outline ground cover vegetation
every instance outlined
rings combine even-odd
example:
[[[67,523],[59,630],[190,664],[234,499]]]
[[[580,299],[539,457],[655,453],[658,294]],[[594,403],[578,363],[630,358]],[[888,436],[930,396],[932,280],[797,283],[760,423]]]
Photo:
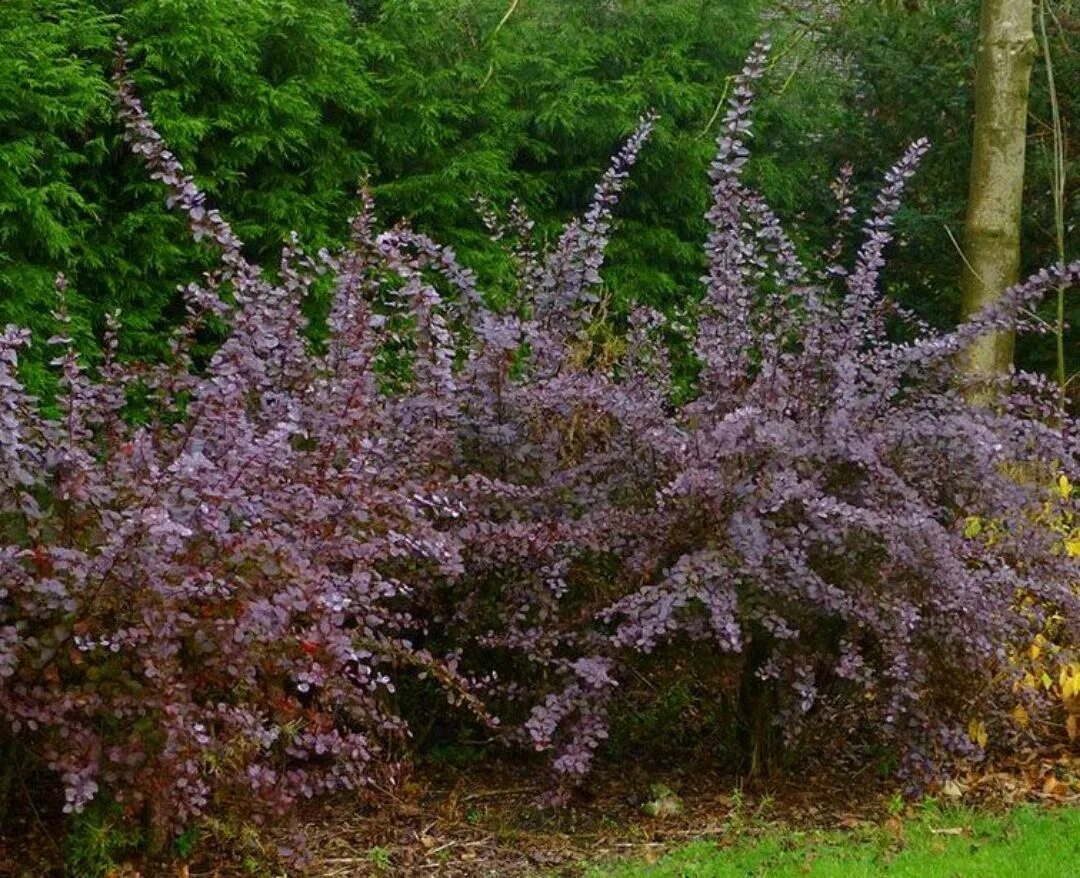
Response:
[[[750,774],[768,773],[845,732],[840,764],[874,764],[916,791],[940,778],[943,765],[1021,740],[1076,737],[1076,428],[1055,383],[1033,371],[1001,376],[991,405],[972,405],[954,370],[955,357],[988,328],[1046,329],[1036,311],[1053,291],[1080,281],[1080,262],[1040,270],[971,322],[940,330],[887,294],[886,256],[903,221],[901,197],[933,150],[915,137],[867,197],[844,164],[832,186],[797,187],[783,175],[828,161],[827,149],[750,161],[749,142],[797,125],[776,93],[755,116],[754,93],[788,56],[759,41],[739,75],[726,80],[746,46],[703,42],[702,4],[550,4],[532,15],[579,15],[580,50],[550,63],[512,47],[512,7],[455,5],[462,46],[427,29],[429,51],[415,50],[408,14],[427,22],[437,4],[266,3],[231,3],[9,4],[8,77],[51,59],[37,93],[15,88],[3,185],[7,326],[0,342],[0,664],[7,801],[25,771],[60,779],[58,811],[108,814],[159,850],[208,816],[273,814],[325,792],[386,787],[417,745],[468,737],[548,755],[550,802],[571,801],[607,741],[635,747],[632,726],[655,709],[650,675],[672,693],[706,685],[717,760]],[[805,231],[788,233],[764,194],[810,203]],[[642,74],[668,27],[685,67]],[[121,27],[133,35],[105,79],[98,59]],[[465,76],[474,85],[467,110],[444,107]],[[617,151],[584,202],[599,153]],[[603,85],[582,75],[607,50]],[[813,199],[836,193],[830,220]]]

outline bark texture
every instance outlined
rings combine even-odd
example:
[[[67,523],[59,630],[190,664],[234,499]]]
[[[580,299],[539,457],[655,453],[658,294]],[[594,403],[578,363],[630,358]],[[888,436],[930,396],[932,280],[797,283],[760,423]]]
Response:
[[[1032,67],[1037,49],[1033,28],[1033,0],[982,0],[976,71],[974,138],[965,233],[965,258],[962,282],[963,315],[970,316],[998,298],[1002,292],[1018,280],[1020,264],[1020,228],[1024,176],[1028,98]],[[963,370],[973,382],[1008,370],[1013,362],[1014,336],[1010,332],[988,334],[967,352]]]

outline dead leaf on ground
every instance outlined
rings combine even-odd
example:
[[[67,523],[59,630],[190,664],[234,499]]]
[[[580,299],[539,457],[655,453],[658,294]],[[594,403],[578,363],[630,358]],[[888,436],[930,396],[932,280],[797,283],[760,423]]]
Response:
[[[1054,796],[1063,795],[1067,790],[1067,785],[1058,780],[1053,774],[1047,776],[1043,784],[1042,790],[1044,794]]]
[[[945,781],[942,787],[942,793],[949,798],[961,798],[963,795],[963,789],[959,783],[952,779],[950,779]]]

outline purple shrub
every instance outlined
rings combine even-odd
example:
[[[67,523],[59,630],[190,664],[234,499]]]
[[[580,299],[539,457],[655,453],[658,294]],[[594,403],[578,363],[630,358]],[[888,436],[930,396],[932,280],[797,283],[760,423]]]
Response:
[[[835,246],[821,260],[833,270],[811,276],[765,202],[743,180],[753,83],[764,69],[766,45],[757,47],[735,87],[714,162],[707,273],[695,348],[701,369],[693,400],[675,411],[664,353],[653,337],[659,318],[638,312],[615,361],[589,345],[590,293],[576,286],[561,297],[560,325],[526,318],[519,332],[538,356],[515,381],[511,362],[492,363],[470,412],[498,413],[498,428],[466,420],[466,429],[493,436],[483,458],[500,464],[463,504],[481,517],[463,530],[465,572],[445,629],[451,638],[471,629],[490,651],[476,660],[506,669],[519,659],[530,669],[505,687],[504,715],[541,680],[548,690],[513,733],[538,749],[554,749],[556,773],[580,778],[606,734],[606,717],[628,664],[668,642],[705,641],[737,665],[736,688],[717,679],[717,703],[728,703],[744,725],[765,724],[793,739],[816,708],[841,707],[847,732],[867,734],[901,751],[907,773],[917,779],[963,747],[964,700],[955,683],[963,673],[970,693],[989,686],[1011,643],[1024,642],[1033,621],[1014,611],[1021,596],[1076,619],[1075,564],[1055,552],[1053,536],[1033,521],[1055,472],[1077,470],[1076,424],[1056,407],[1054,392],[1038,376],[1018,374],[1001,383],[993,406],[973,406],[955,383],[954,356],[987,327],[1021,324],[1022,309],[1059,283],[1080,279],[1080,263],[1044,271],[1008,293],[1004,302],[951,333],[935,334],[882,296],[879,277],[899,196],[929,144],[919,140],[888,173],[851,272],[835,268]],[[550,257],[525,259],[522,289],[558,289],[568,254],[565,235]],[[965,538],[963,523],[972,514],[1001,523],[992,545]],[[887,331],[892,320],[907,321],[911,340],[898,343]],[[608,206],[610,189],[601,183],[594,208]],[[545,314],[543,294],[528,314]],[[850,222],[851,210],[841,198],[841,221]],[[608,176],[623,172],[625,152]]]
[[[17,354],[30,340],[11,327],[3,334],[0,373],[2,400],[0,669],[0,706],[6,727],[63,778],[68,810],[78,811],[104,787],[133,813],[149,810],[155,822],[179,828],[218,798],[240,797],[282,806],[301,796],[368,783],[388,767],[388,747],[407,731],[389,704],[396,674],[406,668],[435,677],[451,699],[476,706],[452,662],[439,661],[412,645],[414,593],[461,570],[460,544],[446,524],[460,511],[439,489],[450,435],[437,421],[454,393],[446,330],[434,290],[421,280],[421,269],[447,254],[408,232],[372,236],[370,215],[358,216],[348,252],[309,259],[294,243],[286,247],[275,282],[245,259],[241,243],[164,145],[119,70],[119,109],[134,151],[168,190],[170,204],[187,214],[194,236],[212,241],[221,251],[221,268],[185,290],[189,317],[174,339],[172,362],[144,369],[115,362],[111,343],[100,369],[88,370],[61,333],[54,340],[61,377],[58,418],[45,417],[17,380]],[[394,314],[415,324],[417,381],[425,392],[391,397],[380,392],[375,355],[391,341]],[[300,303],[316,272],[328,268],[337,274],[329,344],[322,354],[308,346]],[[232,332],[201,373],[193,369],[189,353],[196,331],[211,313],[227,318]],[[390,269],[403,281],[381,312],[373,304]],[[149,398],[141,417],[122,417],[131,389]]]
[[[712,170],[714,200],[695,352],[702,368],[691,402],[675,407],[661,315],[637,308],[620,333],[596,331],[604,300],[600,274],[614,207],[654,122],[646,116],[597,186],[590,209],[544,252],[520,206],[488,223],[508,242],[522,272],[515,301],[491,310],[453,253],[403,225],[379,232],[367,193],[343,251],[308,256],[291,240],[274,276],[247,261],[243,245],[162,142],[119,67],[118,100],[130,142],[197,236],[220,250],[220,267],[184,290],[188,312],[164,365],[118,363],[111,340],[100,365],[85,366],[61,328],[54,340],[62,391],[52,416],[24,391],[16,372],[28,334],[10,326],[0,338],[0,709],[7,732],[63,778],[69,810],[79,810],[103,789],[128,808],[174,830],[215,805],[259,799],[278,806],[331,789],[362,787],[388,772],[408,727],[392,695],[405,681],[432,679],[445,698],[493,727],[499,714],[508,740],[553,753],[554,772],[572,783],[588,773],[628,666],[665,644],[699,640],[736,663],[740,685],[717,680],[717,696],[750,715],[737,690],[769,693],[758,718],[794,737],[816,711],[841,702],[852,722],[900,749],[913,773],[955,748],[966,717],[954,684],[960,672],[987,682],[1010,645],[1040,622],[1012,609],[1021,595],[1076,616],[1070,568],[1029,513],[1044,497],[1028,475],[1078,471],[1074,422],[1055,408],[1057,396],[1032,375],[1011,375],[991,406],[973,407],[954,384],[953,356],[986,327],[1016,323],[1024,305],[1080,274],[1080,264],[1039,273],[977,321],[938,335],[912,321],[912,341],[892,341],[889,321],[908,319],[881,296],[879,277],[900,192],[927,145],[917,142],[888,175],[851,273],[837,269],[835,247],[825,254],[826,272],[807,271],[768,205],[743,181],[753,84],[765,66],[760,45],[736,85]],[[301,301],[318,274],[329,272],[335,285],[326,346],[308,344]],[[227,320],[230,334],[203,369],[191,361],[194,338],[209,317]],[[966,539],[963,520],[972,515],[998,522],[994,542]]]

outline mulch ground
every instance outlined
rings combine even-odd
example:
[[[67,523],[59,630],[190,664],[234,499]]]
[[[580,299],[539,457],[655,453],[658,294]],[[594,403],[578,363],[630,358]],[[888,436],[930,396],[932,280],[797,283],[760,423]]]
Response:
[[[380,806],[357,809],[354,801],[329,801],[301,816],[302,830],[308,840],[312,873],[323,878],[352,878],[356,876],[436,876],[452,878],[491,876],[581,875],[586,863],[627,858],[648,862],[691,840],[711,840],[723,845],[778,825],[796,828],[851,829],[890,821],[897,787],[867,773],[830,777],[816,770],[811,776],[749,782],[708,772],[707,768],[662,771],[644,764],[598,771],[582,794],[567,807],[554,810],[540,805],[548,781],[541,767],[504,762],[489,762],[465,769],[426,765],[397,791],[388,791]],[[1080,755],[1061,752],[1034,753],[965,773],[935,791],[941,798],[988,810],[1004,810],[1026,801],[1080,802]],[[641,811],[659,782],[678,794],[679,812],[651,818]],[[234,873],[220,865],[192,866],[190,878],[231,878]]]
[[[266,829],[248,839],[203,837],[200,854],[187,866],[128,864],[114,878],[233,878],[283,874],[259,870],[257,863],[270,861],[276,845],[292,845],[297,832],[306,839],[307,874],[324,878],[362,878],[366,876],[436,876],[454,878],[581,875],[586,863],[626,858],[649,862],[687,841],[703,839],[725,844],[777,826],[807,829],[854,829],[890,821],[897,787],[865,773],[831,778],[821,772],[775,781],[742,782],[703,769],[663,770],[644,764],[599,771],[568,807],[553,809],[541,805],[547,779],[541,766],[491,761],[459,768],[443,764],[418,767],[396,789],[379,791],[378,802],[340,796],[302,809],[295,827]],[[1028,754],[973,770],[944,784],[935,795],[983,809],[1006,809],[1025,801],[1080,802],[1080,755],[1063,750]],[[5,825],[6,836],[0,836],[0,875],[41,878],[55,874],[59,849],[55,834],[32,815],[22,815]],[[641,812],[658,782],[678,794],[679,811],[656,817]]]

